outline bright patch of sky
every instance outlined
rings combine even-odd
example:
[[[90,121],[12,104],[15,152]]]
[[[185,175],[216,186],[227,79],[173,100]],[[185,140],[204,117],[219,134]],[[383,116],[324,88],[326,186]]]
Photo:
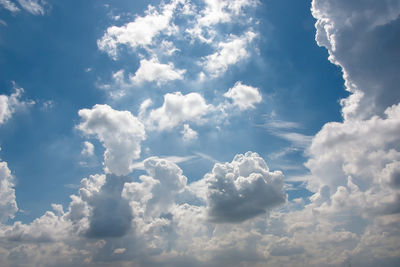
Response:
[[[34,266],[215,266],[376,266],[396,266],[400,260],[400,141],[400,103],[398,67],[400,40],[400,1],[312,0],[308,1],[206,0],[125,1],[89,0],[85,1],[23,0],[0,0],[0,240],[0,265],[17,266],[30,262]]]

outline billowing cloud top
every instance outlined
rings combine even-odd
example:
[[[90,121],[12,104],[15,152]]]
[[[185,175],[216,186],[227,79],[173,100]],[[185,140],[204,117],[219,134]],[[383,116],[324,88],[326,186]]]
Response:
[[[98,140],[103,144],[106,149],[104,153],[104,160],[106,172],[122,175],[127,174],[131,171],[133,160],[139,158],[141,150],[140,142],[146,138],[144,126],[141,122],[128,111],[121,111],[113,110],[109,105],[96,105],[91,109],[83,109],[79,111],[79,115],[82,119],[82,122],[76,127],[87,135],[95,135]]]

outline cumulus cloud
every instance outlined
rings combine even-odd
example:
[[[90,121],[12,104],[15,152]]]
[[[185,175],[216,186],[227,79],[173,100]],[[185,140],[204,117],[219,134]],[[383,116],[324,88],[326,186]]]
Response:
[[[147,110],[151,102],[147,101],[143,101],[140,111],[142,118],[151,129],[156,129],[160,131],[165,130],[170,130],[175,127],[184,122],[191,122],[200,123],[206,120],[204,117],[212,108],[212,106],[206,103],[205,99],[198,93],[191,93],[184,95],[180,92],[176,92],[174,93],[169,93],[164,95],[164,101],[162,106],[156,109]]]
[[[18,109],[22,109],[30,105],[34,104],[34,101],[25,101],[21,100],[21,97],[24,91],[23,88],[18,88],[14,82],[13,85],[15,92],[10,95],[11,96],[4,95],[0,95],[0,125],[4,123],[9,119],[11,118],[12,114],[16,112]]]
[[[399,75],[395,72],[399,58],[398,49],[400,39],[397,35],[400,11],[400,5],[398,1],[363,1],[361,5],[356,1],[313,0],[311,9],[313,16],[317,19],[316,26],[316,40],[318,45],[326,47],[329,53],[329,61],[342,67],[346,88],[352,95],[341,102],[343,106],[343,114],[345,118],[367,118],[376,114],[382,115],[386,107],[400,102],[400,94],[398,88],[400,80]]]
[[[233,103],[233,105],[237,106],[240,110],[253,109],[256,107],[254,105],[259,103],[262,101],[262,97],[260,91],[259,93],[259,89],[251,86],[246,85],[242,84],[239,80],[239,82],[236,82],[234,86],[227,91],[224,95],[227,99],[228,98],[232,99]]]
[[[187,178],[183,175],[183,171],[174,163],[165,159],[161,159],[157,157],[152,157],[144,160],[144,168],[148,175],[143,175],[138,178],[142,181],[139,182],[126,183],[123,192],[123,196],[130,201],[130,205],[134,208],[134,213],[138,216],[144,216],[144,220],[168,214],[175,203],[175,196],[186,188]]]
[[[87,135],[95,135],[103,144],[106,149],[104,153],[105,171],[119,175],[127,175],[132,169],[133,160],[139,158],[141,150],[141,141],[146,138],[144,126],[141,122],[128,111],[118,111],[113,109],[107,105],[96,105],[91,109],[81,109],[78,113],[82,120],[82,122],[76,127]]]
[[[86,140],[83,144],[83,148],[81,152],[82,155],[87,156],[93,156],[94,154],[94,145],[91,143],[87,141]]]
[[[13,218],[15,213],[18,211],[16,200],[14,185],[14,178],[11,174],[11,172],[8,167],[7,163],[1,160],[0,165],[0,222],[6,221],[9,218]]]
[[[120,265],[149,266],[343,266],[397,266],[400,259],[399,227],[400,215],[400,191],[399,184],[400,162],[399,132],[400,128],[400,106],[392,82],[398,81],[396,76],[384,81],[380,68],[374,72],[366,60],[376,61],[379,68],[383,59],[394,52],[386,46],[395,39],[398,26],[397,1],[349,1],[313,0],[312,12],[317,19],[317,41],[328,48],[331,55],[330,59],[344,68],[347,89],[354,93],[343,102],[344,121],[327,123],[313,139],[307,153],[309,158],[306,164],[310,171],[306,187],[314,193],[310,198],[286,201],[283,184],[283,173],[271,172],[260,155],[250,152],[235,157],[232,162],[215,164],[211,172],[198,181],[189,183],[179,166],[165,159],[151,157],[143,162],[144,174],[136,178],[112,175],[94,175],[82,180],[78,194],[72,196],[67,211],[53,205],[55,212],[48,212],[28,225],[16,221],[13,225],[0,225],[0,257],[2,264],[13,266],[28,263],[38,266]],[[78,126],[84,133],[97,136],[111,154],[128,146],[130,151],[140,151],[140,143],[144,136],[144,129],[129,112],[116,111],[105,105],[98,105],[80,112],[83,122]],[[166,94],[162,107],[148,111],[152,103],[149,99],[142,103],[138,116],[155,129],[169,130],[179,125],[204,119],[208,105],[198,93],[186,94]],[[266,126],[281,134],[282,138],[307,146],[303,141],[309,142],[310,137],[283,131],[299,128],[298,124],[279,121]],[[121,157],[131,156],[121,169],[129,171],[136,156],[122,151]],[[394,60],[382,69],[388,71],[385,77],[395,76]],[[386,38],[376,38],[377,34],[387,33]],[[123,141],[114,146],[112,139]],[[280,209],[271,209],[281,203]],[[142,130],[125,130],[137,127]],[[219,1],[206,3],[218,5]],[[385,50],[374,49],[381,46]]]
[[[213,171],[205,176],[206,183],[208,187],[207,198],[208,212],[211,220],[217,222],[226,222],[235,223],[244,221],[258,215],[265,213],[268,209],[285,202],[286,196],[283,189],[283,175],[280,171],[273,172],[269,172],[269,168],[263,159],[256,153],[247,152],[246,154],[236,155],[231,163],[219,164],[214,165]]]
[[[212,42],[216,34],[216,30],[212,27],[221,23],[227,23],[236,20],[235,22],[239,22],[240,15],[243,15],[243,9],[247,7],[255,7],[259,2],[251,0],[252,1],[235,0],[231,1],[227,0],[219,0],[215,1],[211,0],[204,0],[205,7],[197,14],[196,21],[194,27],[186,30],[189,34],[203,42],[209,43]]]
[[[191,129],[189,124],[184,124],[183,126],[183,130],[181,131],[182,137],[185,142],[189,142],[194,140],[198,138],[198,133],[194,130],[192,128]]]
[[[102,38],[97,42],[99,49],[108,53],[112,57],[116,60],[118,53],[118,47],[121,45],[126,45],[134,49],[139,46],[144,47],[152,44],[154,38],[161,33],[165,34],[169,34],[173,32],[175,27],[171,22],[176,6],[183,1],[175,0],[161,6],[159,11],[150,4],[147,10],[145,16],[140,17],[136,17],[134,21],[119,27],[115,26],[109,27]]]
[[[91,209],[90,215],[88,219],[89,221],[89,226],[85,235],[91,238],[122,237],[131,229],[131,222],[133,217],[131,209],[127,200],[121,196],[122,191],[126,182],[129,181],[129,177],[117,176],[113,174],[108,174],[106,177],[105,182],[99,191],[87,196],[87,202]]]
[[[152,58],[149,60],[143,59],[140,61],[140,65],[134,76],[130,76],[130,80],[134,83],[140,84],[144,82],[150,82],[155,81],[159,85],[160,85],[166,82],[175,80],[179,80],[183,79],[183,76],[186,70],[176,69],[175,68],[173,63],[163,64],[159,62],[157,58]]]
[[[207,72],[213,77],[218,77],[225,73],[230,66],[235,64],[251,56],[247,49],[248,46],[257,35],[255,32],[250,31],[242,36],[238,36],[232,35],[229,37],[227,42],[220,42],[218,45],[218,51],[205,57],[204,58],[202,64]]]

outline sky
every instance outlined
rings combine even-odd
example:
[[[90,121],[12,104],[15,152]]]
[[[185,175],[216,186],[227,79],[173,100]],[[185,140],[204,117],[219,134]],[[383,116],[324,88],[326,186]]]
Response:
[[[0,0],[0,266],[366,266],[398,266],[400,262],[400,78],[400,0],[281,0],[166,0],[162,1],[90,0],[83,1],[25,0]]]

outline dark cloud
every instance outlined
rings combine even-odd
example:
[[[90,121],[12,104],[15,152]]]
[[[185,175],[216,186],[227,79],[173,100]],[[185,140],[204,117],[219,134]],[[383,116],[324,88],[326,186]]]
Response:
[[[93,198],[91,199],[89,203],[93,208],[92,213],[89,219],[90,225],[86,235],[91,238],[120,237],[125,235],[131,228],[131,222],[133,218],[132,211],[128,201],[121,196],[122,190],[125,183],[130,180],[129,177],[123,176],[117,176],[109,173],[106,177],[106,181],[99,192],[94,194]]]

